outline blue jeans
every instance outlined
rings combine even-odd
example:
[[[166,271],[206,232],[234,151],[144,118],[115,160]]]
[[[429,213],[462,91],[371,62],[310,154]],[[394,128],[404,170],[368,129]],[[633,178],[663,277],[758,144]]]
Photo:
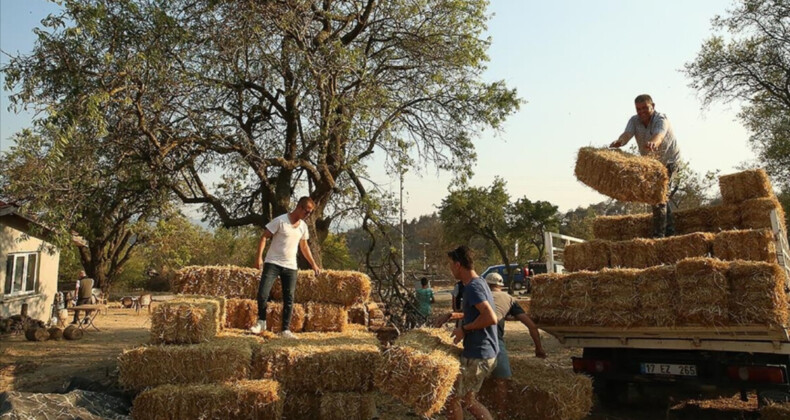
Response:
[[[499,339],[499,353],[497,354],[495,367],[491,374],[492,378],[503,379],[509,379],[512,375],[511,366],[510,366],[508,354],[503,340]]]
[[[258,310],[258,316],[260,320],[266,320],[266,315],[267,303],[272,288],[277,277],[281,278],[283,306],[282,321],[282,330],[289,330],[295,296],[295,291],[298,272],[297,270],[285,268],[272,263],[265,263],[263,268],[257,296]]]

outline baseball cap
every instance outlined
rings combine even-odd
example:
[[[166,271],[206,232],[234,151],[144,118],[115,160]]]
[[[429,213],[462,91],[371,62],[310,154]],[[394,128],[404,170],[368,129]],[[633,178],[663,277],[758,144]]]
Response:
[[[502,276],[498,273],[491,273],[486,276],[485,281],[490,285],[504,286],[504,282]]]

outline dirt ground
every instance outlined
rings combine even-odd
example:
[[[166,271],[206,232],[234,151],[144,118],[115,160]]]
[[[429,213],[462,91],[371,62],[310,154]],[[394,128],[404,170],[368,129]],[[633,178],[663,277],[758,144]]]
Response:
[[[28,342],[23,335],[0,336],[0,392],[10,390],[47,393],[64,391],[71,378],[78,376],[112,386],[117,380],[116,359],[124,349],[136,347],[148,341],[150,322],[146,310],[137,315],[132,309],[112,308],[105,314],[101,314],[95,322],[101,331],[88,331],[80,341],[62,341]],[[665,399],[657,401],[638,394],[629,405],[605,408],[596,403],[589,419],[745,419],[758,418],[756,398],[752,394],[748,402],[741,402],[737,396],[727,396],[704,400]],[[542,332],[541,337],[548,355],[547,362],[571,370],[571,356],[581,355],[581,349],[564,347],[550,335]],[[534,355],[534,347],[526,328],[518,322],[507,322],[506,341],[510,353],[520,352]],[[381,419],[413,419],[418,417],[407,408],[386,395],[378,395],[377,400]],[[437,301],[433,308],[435,316],[450,309],[449,288],[437,288]]]

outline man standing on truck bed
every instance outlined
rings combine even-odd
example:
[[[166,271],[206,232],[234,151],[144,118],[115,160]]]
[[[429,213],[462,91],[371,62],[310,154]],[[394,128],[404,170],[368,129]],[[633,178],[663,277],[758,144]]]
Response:
[[[669,120],[666,115],[655,111],[655,105],[650,95],[642,94],[634,99],[637,114],[630,118],[624,131],[617,140],[609,145],[613,148],[618,148],[627,144],[632,137],[636,137],[637,144],[641,155],[655,157],[666,166],[670,180],[677,169],[680,161],[680,154],[676,138]],[[674,223],[669,203],[669,195],[664,202],[653,206],[653,221],[654,229],[653,236],[657,238],[674,235]]]
[[[463,313],[454,312],[444,318],[444,322],[453,319],[462,319],[463,323],[452,332],[456,343],[463,340],[463,350],[461,358],[461,371],[455,385],[455,391],[446,404],[447,420],[463,420],[463,407],[478,420],[492,420],[489,410],[475,398],[484,381],[494,367],[498,350],[496,331],[496,318],[493,298],[489,287],[473,268],[473,254],[467,246],[461,246],[448,253],[451,273],[464,284],[462,304]]]
[[[291,319],[298,273],[297,260],[297,249],[301,250],[303,255],[314,271],[317,276],[321,272],[314,260],[307,242],[309,235],[307,226],[304,220],[312,213],[315,205],[312,199],[308,197],[301,197],[294,210],[275,218],[265,226],[257,251],[255,267],[259,269],[263,266],[257,297],[259,321],[249,330],[256,335],[266,328],[266,315],[267,303],[271,289],[278,275],[281,280],[283,301],[281,335],[288,338],[295,338],[289,327]],[[266,256],[265,265],[262,256],[268,238],[273,238]]]
[[[503,291],[504,283],[502,276],[498,273],[489,273],[485,279],[492,292],[497,320],[497,328],[499,351],[497,355],[496,364],[492,374],[496,388],[493,407],[495,412],[505,412],[507,399],[507,381],[512,375],[507,351],[505,345],[504,339],[506,316],[513,316],[528,328],[531,337],[535,345],[535,356],[541,358],[545,358],[546,354],[543,348],[538,329],[536,325],[518,303],[516,299],[508,293]]]

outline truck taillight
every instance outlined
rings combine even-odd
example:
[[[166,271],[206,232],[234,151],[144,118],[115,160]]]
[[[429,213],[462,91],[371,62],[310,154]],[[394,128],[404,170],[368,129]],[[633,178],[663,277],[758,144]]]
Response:
[[[611,361],[607,360],[593,359],[585,358],[581,358],[573,357],[572,361],[574,372],[579,373],[601,373],[610,371],[612,369],[612,365]]]
[[[727,366],[727,375],[730,379],[738,381],[751,382],[776,383],[785,383],[786,381],[784,371],[781,367],[769,366]]]

